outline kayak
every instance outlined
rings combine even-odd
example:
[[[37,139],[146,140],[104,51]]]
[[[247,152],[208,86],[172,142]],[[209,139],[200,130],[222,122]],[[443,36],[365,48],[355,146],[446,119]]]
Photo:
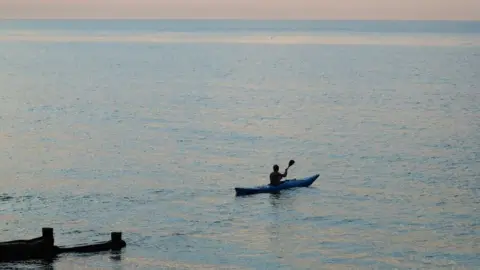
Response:
[[[315,175],[311,176],[300,179],[290,179],[284,180],[281,184],[277,186],[273,186],[269,184],[250,188],[235,187],[235,191],[237,196],[248,195],[262,193],[272,193],[277,192],[281,190],[299,187],[307,187],[311,185],[319,177],[319,173]]]

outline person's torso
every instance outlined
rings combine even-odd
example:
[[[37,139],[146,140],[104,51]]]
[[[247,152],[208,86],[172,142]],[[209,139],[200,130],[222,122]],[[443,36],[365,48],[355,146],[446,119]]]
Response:
[[[270,184],[276,184],[280,183],[281,177],[281,175],[277,172],[272,172],[270,175]]]

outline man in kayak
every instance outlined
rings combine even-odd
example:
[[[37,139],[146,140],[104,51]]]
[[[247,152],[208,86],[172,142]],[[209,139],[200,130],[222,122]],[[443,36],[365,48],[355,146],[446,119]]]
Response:
[[[270,175],[270,185],[275,186],[277,186],[283,183],[281,180],[283,178],[287,176],[288,170],[288,169],[290,166],[286,168],[284,174],[281,174],[279,171],[279,166],[275,164],[273,167],[273,171]]]

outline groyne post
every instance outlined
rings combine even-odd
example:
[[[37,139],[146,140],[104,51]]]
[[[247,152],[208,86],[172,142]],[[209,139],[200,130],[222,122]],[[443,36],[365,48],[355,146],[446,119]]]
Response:
[[[122,239],[122,233],[120,232],[111,232],[111,249],[114,250],[119,250],[124,247],[126,246],[126,242]]]
[[[42,253],[44,257],[48,257],[55,256],[58,248],[54,246],[54,241],[55,243],[54,236],[54,232],[53,228],[48,227],[44,227],[43,229],[42,227],[43,248],[39,253]]]

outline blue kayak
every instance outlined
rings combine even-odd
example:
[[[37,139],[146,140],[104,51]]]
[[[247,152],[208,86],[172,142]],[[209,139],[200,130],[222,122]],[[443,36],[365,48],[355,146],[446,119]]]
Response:
[[[284,182],[277,186],[265,185],[250,188],[246,188],[236,187],[235,189],[237,197],[238,196],[255,194],[262,193],[272,193],[277,192],[281,190],[299,187],[307,187],[311,185],[319,176],[318,174],[312,176],[300,179],[294,179],[284,180]]]

